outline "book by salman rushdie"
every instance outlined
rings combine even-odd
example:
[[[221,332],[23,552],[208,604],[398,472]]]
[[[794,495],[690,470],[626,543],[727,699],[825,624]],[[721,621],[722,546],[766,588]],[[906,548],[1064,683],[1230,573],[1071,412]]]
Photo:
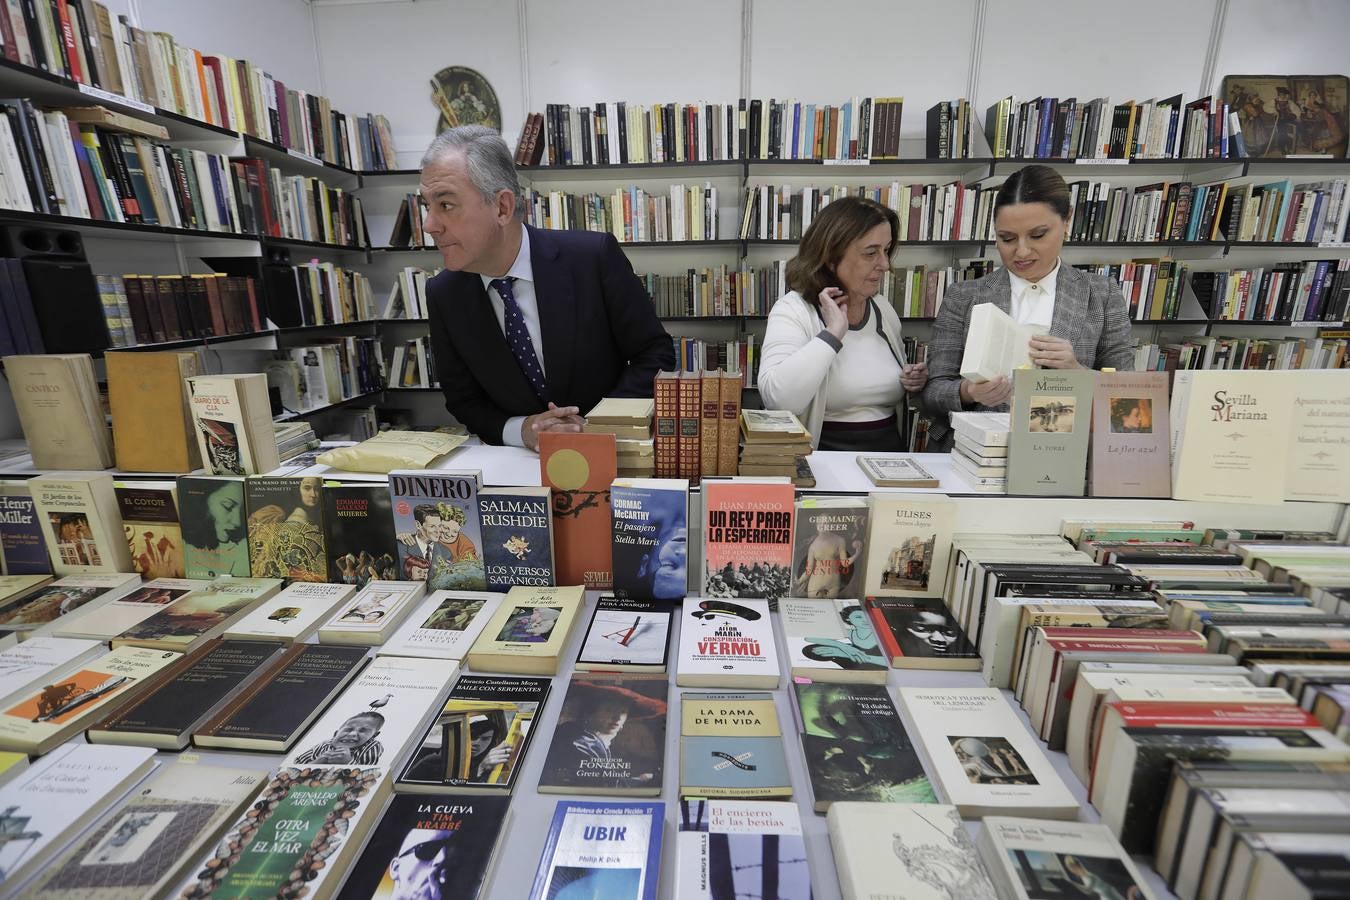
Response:
[[[555,583],[553,528],[551,504],[551,489],[546,486],[517,486],[513,487],[483,488],[479,493],[479,508],[482,532],[482,548],[488,591],[504,593],[515,585],[552,587]]]

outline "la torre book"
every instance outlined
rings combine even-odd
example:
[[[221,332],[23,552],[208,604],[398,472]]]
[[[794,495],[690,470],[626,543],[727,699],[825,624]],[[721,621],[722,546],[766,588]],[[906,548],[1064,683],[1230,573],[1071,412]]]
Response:
[[[155,751],[147,748],[127,747],[100,747],[71,743],[43,756],[0,788],[0,809],[4,809],[11,831],[23,838],[7,841],[0,849],[0,888],[8,890],[19,885],[48,862],[52,855],[153,770]]]
[[[55,573],[59,575],[129,572],[133,569],[128,543],[120,526],[119,513],[112,478],[103,474],[80,476],[72,474],[68,476],[39,475],[28,482]]]
[[[399,578],[399,558],[393,523],[391,497],[385,484],[329,482],[322,489],[323,516],[329,581],[362,587],[371,580],[395,580]]]
[[[111,574],[65,576],[33,593],[0,604],[0,633],[14,633],[25,639],[54,631],[59,620],[80,610],[91,609],[114,600],[129,593],[142,583],[139,575],[119,573]]]
[[[947,577],[952,533],[955,522],[955,504],[944,495],[887,495],[874,496],[863,592],[864,596],[943,597]]]
[[[457,671],[457,666],[442,661],[396,657],[380,657],[371,662],[306,733],[286,759],[285,764],[302,765],[342,765],[396,767],[410,745],[425,729],[429,720],[438,713]]]
[[[391,636],[425,592],[425,581],[372,581],[339,607],[319,629],[319,640],[324,643],[378,646]]]
[[[229,626],[224,637],[245,640],[271,640],[285,643],[302,642],[312,635],[340,604],[350,598],[356,591],[356,585],[296,582],[268,599],[245,616]]]
[[[190,592],[139,623],[130,627],[111,642],[113,646],[137,646],[185,652],[191,650],[223,632],[228,625],[280,590],[280,579],[252,578],[219,579],[208,587]]]
[[[667,671],[673,613],[668,603],[603,596],[598,601],[582,641],[582,645],[574,665],[574,671],[622,671],[663,673]]]
[[[448,891],[461,900],[475,900],[486,895],[484,891],[498,862],[501,835],[510,816],[509,797],[438,795],[440,794],[398,794],[389,803],[338,894],[338,900],[370,900],[403,896],[429,886],[434,891],[429,896],[449,896]]]
[[[827,498],[803,497],[796,502],[796,512],[791,597],[818,599],[855,598],[860,596],[870,512],[866,498]]]
[[[979,653],[942,601],[931,598],[881,598],[868,598],[866,604],[882,648],[891,666],[898,668],[920,668],[976,671],[982,667]]]
[[[611,487],[611,501],[613,520],[613,592],[616,597],[642,600],[679,601],[687,594],[687,529],[688,479],[650,478],[622,478],[614,481]]]
[[[53,570],[30,489],[25,482],[0,482],[0,571],[7,575],[48,574]]]
[[[1093,403],[1089,492],[1091,496],[1170,498],[1169,375],[1164,372],[1139,372],[1135,373],[1097,373]]]
[[[154,579],[109,602],[99,605],[87,605],[74,614],[61,617],[55,625],[55,634],[64,637],[79,637],[110,641],[127,629],[155,614],[192,591],[208,587],[212,582],[190,579]]]
[[[1171,411],[1172,471],[1172,496],[1177,499],[1274,504],[1284,499],[1295,381],[1279,371],[1179,371],[1174,381]]]
[[[551,490],[548,486],[484,487],[479,493],[479,509],[483,540],[483,556],[488,591],[504,593],[514,585],[531,586],[553,586],[555,582],[555,565]]]
[[[577,675],[570,680],[539,781],[539,792],[659,797],[662,789],[669,680],[663,675]]]
[[[161,768],[120,807],[64,854],[45,867],[39,878],[26,889],[26,896],[48,900],[77,896],[91,900],[132,900],[159,895],[179,882],[187,867],[195,862],[269,779],[266,769],[245,769],[171,762]]]
[[[884,684],[889,667],[872,623],[861,602],[856,600],[804,600],[786,599],[779,602],[779,617],[783,630],[786,649],[792,676],[828,682],[862,682]]]
[[[0,701],[6,700],[17,692],[27,689],[41,679],[59,678],[72,668],[104,654],[107,648],[99,641],[39,636],[0,651]]]
[[[1091,370],[1020,369],[1013,374],[1013,395],[1010,412],[1007,488],[1010,494],[1045,496],[1084,496],[1088,446],[1091,427],[1095,372]]]
[[[389,487],[402,580],[425,580],[428,591],[457,590],[481,591],[487,589],[478,498],[482,478],[478,470],[452,472],[392,471],[389,476]]]
[[[376,651],[380,655],[419,657],[457,661],[463,659],[502,601],[501,595],[489,592],[455,591],[436,591],[423,599],[422,603],[409,616],[397,632]]]
[[[660,802],[642,803],[636,802],[618,803],[559,801],[555,809],[530,894],[530,900],[560,900],[569,896],[581,897],[630,898],[634,900],[655,900],[657,895],[665,806]]]
[[[462,674],[436,717],[425,730],[418,745],[397,777],[395,789],[400,792],[507,794],[513,789],[520,767],[534,735],[534,727],[550,692],[550,679]]]
[[[680,796],[687,797],[760,799],[786,799],[792,796],[782,735],[773,695],[768,693],[704,693],[684,692],[681,697]]]
[[[773,603],[792,592],[792,543],[795,488],[787,478],[730,478],[704,480],[704,564],[703,595],[710,598],[764,599]]]
[[[1055,819],[1077,819],[1080,806],[997,688],[945,689],[901,688],[898,695],[911,721],[920,726],[920,734],[935,777],[945,797],[967,817],[1004,814],[1016,814]]]
[[[178,498],[184,547],[185,575],[190,578],[212,578],[223,575],[248,576],[250,572],[244,486],[243,478],[187,475],[178,478]]]
[[[836,801],[932,803],[937,800],[915,749],[883,685],[843,685],[797,681],[793,686],[800,737],[812,786],[815,811],[824,812]]]
[[[1083,891],[1096,891],[1098,896],[1136,897],[1140,900],[1156,900],[1154,894],[1132,860],[1106,826],[1100,824],[1051,822],[1042,820],[990,816],[985,818],[977,842],[980,853],[992,879],[999,888],[1000,896],[1026,900],[1059,895],[1065,884]]]
[[[182,535],[173,482],[115,482],[114,489],[120,508],[122,521],[135,571],[147,579],[185,576]]]
[[[615,436],[606,434],[565,434],[558,432],[543,432],[539,437],[541,483],[552,489],[556,583],[560,585],[583,585],[586,589],[609,590],[613,585],[612,525],[610,491],[617,474],[617,454]]]
[[[677,684],[688,686],[777,688],[781,674],[767,600],[744,599],[728,600],[688,596],[682,604]]]
[[[768,801],[751,802],[734,800],[697,798],[681,800],[676,850],[675,896],[689,900],[717,900],[724,897],[763,895],[764,883],[775,884],[777,900],[812,900],[811,872],[797,804]]]
[[[254,577],[287,578],[292,580],[318,582],[326,581],[328,570],[324,537],[323,507],[321,503],[322,479],[315,477],[254,476],[245,480],[247,511],[248,550],[250,570]]]
[[[547,588],[513,587],[506,595],[474,643],[467,657],[468,664],[475,670],[527,674],[557,674],[562,651],[577,621],[584,598],[584,587],[577,586]]]

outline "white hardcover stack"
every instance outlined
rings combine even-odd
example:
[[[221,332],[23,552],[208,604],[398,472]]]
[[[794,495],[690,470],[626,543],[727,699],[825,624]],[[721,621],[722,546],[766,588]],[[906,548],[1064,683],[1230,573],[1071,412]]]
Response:
[[[954,470],[970,482],[973,492],[1006,494],[1007,476],[1007,462],[1010,421],[1008,413],[954,412],[950,418],[955,437],[951,458]]]

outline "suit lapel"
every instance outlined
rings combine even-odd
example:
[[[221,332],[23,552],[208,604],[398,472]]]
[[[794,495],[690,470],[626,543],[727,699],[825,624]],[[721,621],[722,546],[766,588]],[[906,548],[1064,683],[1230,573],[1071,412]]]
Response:
[[[469,298],[454,309],[452,327],[463,337],[456,345],[474,372],[494,373],[504,380],[499,382],[500,386],[511,391],[518,405],[526,406],[539,403],[533,390],[514,358],[479,275],[472,273],[456,273],[456,277],[463,279],[462,294]],[[502,359],[508,360],[508,365],[502,366]]]
[[[1088,300],[1088,282],[1081,272],[1061,261],[1055,291],[1055,298],[1050,336],[1064,339],[1073,342],[1075,336],[1081,332]]]
[[[535,297],[539,314],[543,361],[550,398],[566,397],[570,391],[577,320],[576,302],[571,274],[556,245],[546,233],[531,227],[529,231]]]
[[[999,267],[984,282],[983,295],[979,298],[980,302],[990,302],[994,304],[1005,313],[1011,314],[1011,286],[1007,268]]]

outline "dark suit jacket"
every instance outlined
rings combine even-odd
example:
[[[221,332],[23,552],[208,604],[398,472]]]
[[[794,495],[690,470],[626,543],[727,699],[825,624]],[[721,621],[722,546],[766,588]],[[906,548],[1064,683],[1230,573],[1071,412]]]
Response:
[[[652,397],[655,373],[676,368],[676,357],[672,341],[655,313],[655,307],[613,235],[593,232],[544,230],[528,227],[534,285],[539,310],[542,358],[550,399],[559,406],[576,405],[583,416],[604,397]],[[515,360],[497,320],[479,274],[446,270],[429,281],[427,288],[432,352],[448,411],[486,443],[499,444],[506,419],[545,411]]]

